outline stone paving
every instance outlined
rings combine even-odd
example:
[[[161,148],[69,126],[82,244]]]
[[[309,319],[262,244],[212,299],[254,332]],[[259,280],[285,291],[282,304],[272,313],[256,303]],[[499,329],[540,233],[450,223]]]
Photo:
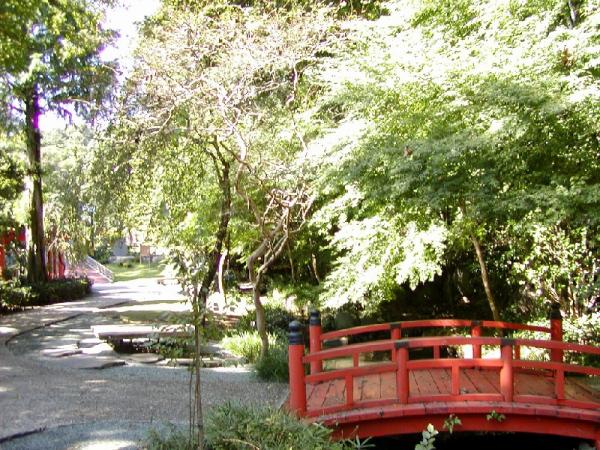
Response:
[[[123,355],[115,353],[111,346],[96,338],[92,326],[111,324],[128,314],[134,321],[139,313],[141,318],[150,311],[170,311],[176,313],[185,309],[176,286],[161,285],[152,279],[95,286],[93,295],[83,301],[53,305],[15,314],[0,317],[0,449],[35,448],[34,441],[44,442],[43,435],[62,436],[67,440],[41,448],[88,448],[82,439],[98,435],[93,448],[137,448],[140,431],[166,421],[185,423],[189,414],[189,371],[185,368],[154,364],[160,359],[148,354]],[[248,368],[237,366],[202,370],[203,404],[207,410],[217,404],[227,401],[258,404],[278,405],[287,393],[287,386],[279,383],[264,383],[255,379]],[[124,430],[131,430],[129,447],[122,446]],[[68,429],[84,431],[56,433],[58,425],[64,431]],[[38,430],[42,432],[20,437],[14,436]],[[119,424],[111,435],[111,423]],[[95,428],[102,428],[102,432],[94,433]]]

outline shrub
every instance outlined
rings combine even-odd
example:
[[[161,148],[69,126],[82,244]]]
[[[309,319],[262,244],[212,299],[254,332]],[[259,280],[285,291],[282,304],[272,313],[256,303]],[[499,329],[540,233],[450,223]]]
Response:
[[[60,302],[76,300],[83,298],[91,292],[91,281],[86,278],[67,279],[53,280],[46,283],[39,283],[31,285],[23,285],[18,281],[0,282],[0,311],[11,311],[21,309],[28,306],[45,305]]]
[[[92,282],[87,278],[73,278],[69,279],[64,279],[52,280],[46,283],[32,285],[33,290],[38,294],[37,304],[42,305],[66,301],[78,300],[91,293]]]
[[[287,382],[288,378],[288,352],[287,339],[283,333],[279,333],[269,334],[269,352],[266,358],[262,360],[259,359],[261,344],[261,339],[257,331],[249,332],[245,331],[240,333],[224,338],[222,344],[225,349],[238,356],[245,358],[248,363],[253,364],[256,373],[258,377],[264,380]]]
[[[291,449],[300,450],[343,450],[357,447],[354,443],[347,441],[340,441],[336,442],[331,440],[331,431],[320,424],[306,423],[282,411],[269,408],[248,407],[227,403],[214,409],[207,419],[206,428],[206,437],[209,448],[213,450],[246,450],[250,448],[259,448],[263,450],[287,450]]]
[[[171,424],[165,429],[153,429],[149,431],[147,437],[141,444],[141,448],[148,450],[193,450],[197,448],[195,436],[192,436],[187,432]]]
[[[290,312],[281,306],[265,305],[264,307],[265,311],[266,327],[268,333],[274,333],[282,331],[287,332],[290,322],[297,318]],[[241,317],[236,328],[239,331],[251,331],[255,330],[255,320],[256,316],[254,310]]]
[[[257,361],[254,366],[257,376],[261,379],[268,381],[288,382],[289,378],[288,350],[288,346],[284,338],[278,337],[270,346],[269,351],[266,357]]]
[[[222,340],[222,344],[225,349],[237,356],[245,358],[247,362],[252,364],[256,362],[260,353],[261,341],[258,332],[254,331],[243,331],[241,333],[226,337]]]
[[[4,282],[0,281],[0,312],[7,312],[20,309],[26,306],[35,304],[37,296],[30,286],[21,286],[18,281],[12,281]]]

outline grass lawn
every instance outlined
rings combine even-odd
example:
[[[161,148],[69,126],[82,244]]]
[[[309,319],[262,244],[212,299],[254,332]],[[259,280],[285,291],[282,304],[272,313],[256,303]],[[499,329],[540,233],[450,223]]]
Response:
[[[124,262],[122,267],[118,264],[109,264],[105,265],[114,273],[114,281],[126,281],[135,279],[160,277],[165,267],[166,263],[163,261],[156,263],[147,263],[141,264],[138,262]],[[127,267],[128,264],[133,267]]]

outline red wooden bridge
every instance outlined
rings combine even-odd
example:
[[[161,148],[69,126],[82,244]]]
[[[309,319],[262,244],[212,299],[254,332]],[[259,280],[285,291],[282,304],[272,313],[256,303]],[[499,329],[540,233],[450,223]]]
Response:
[[[600,347],[563,342],[561,312],[554,308],[549,327],[492,321],[478,321],[449,319],[410,321],[363,326],[325,333],[321,333],[319,312],[312,312],[310,320],[310,351],[306,355],[300,322],[291,322],[289,336],[290,392],[289,407],[299,415],[332,427],[336,437],[363,437],[419,433],[431,422],[439,431],[450,414],[454,414],[463,422],[454,431],[482,431],[539,433],[579,438],[591,441],[600,449],[600,368],[564,362],[566,355],[600,355]],[[377,334],[384,338],[325,349],[323,344],[348,337],[361,340]],[[534,332],[538,335],[548,335],[549,339],[524,339],[507,337],[520,330]],[[461,331],[463,335],[448,335]],[[310,374],[304,374],[309,364]]]

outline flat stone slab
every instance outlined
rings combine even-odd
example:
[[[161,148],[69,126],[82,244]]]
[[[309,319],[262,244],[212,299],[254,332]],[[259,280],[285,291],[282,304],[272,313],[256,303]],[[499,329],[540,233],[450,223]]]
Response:
[[[164,326],[115,324],[116,325],[102,325],[92,326],[92,331],[98,338],[106,340],[117,339],[132,339],[139,338],[162,337],[179,337],[188,336],[191,332],[191,327],[187,327],[179,325],[162,325]]]
[[[62,360],[61,361],[61,366],[72,369],[102,369],[126,365],[126,361],[110,357],[98,356],[76,355]]]
[[[82,353],[82,350],[77,348],[46,348],[41,351],[42,356],[49,356],[59,358],[76,355]]]
[[[87,338],[83,339],[78,342],[78,347],[81,348],[88,348],[93,347],[97,345],[105,343],[104,342],[104,341],[98,338],[94,337],[90,338]]]
[[[129,359],[137,363],[146,364],[154,364],[164,359],[165,358],[161,355],[153,353],[133,353],[135,354],[128,355],[127,359]]]

